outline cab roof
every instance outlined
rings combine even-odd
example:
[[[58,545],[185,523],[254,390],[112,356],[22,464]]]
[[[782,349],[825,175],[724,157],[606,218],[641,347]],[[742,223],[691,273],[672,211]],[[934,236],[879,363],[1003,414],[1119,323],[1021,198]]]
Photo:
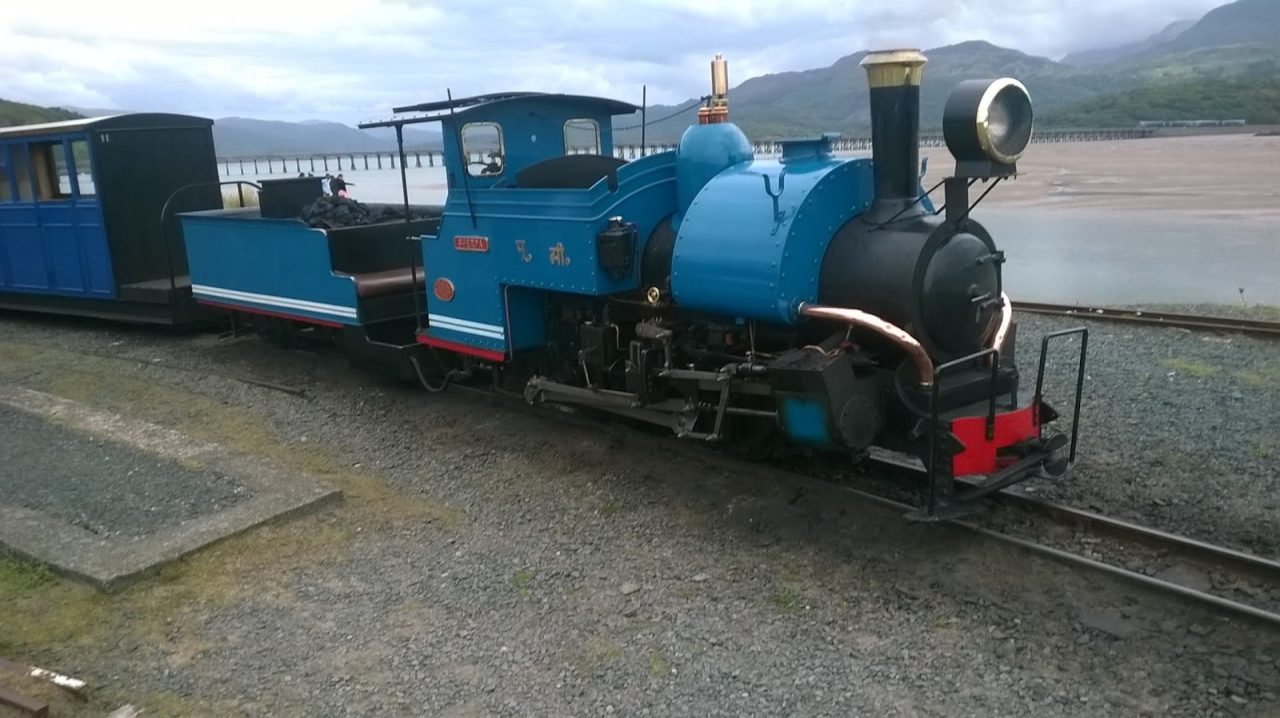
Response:
[[[532,101],[544,102],[549,101],[591,110],[606,112],[611,115],[630,114],[639,111],[640,107],[634,104],[608,98],[582,95],[534,92],[503,92],[408,105],[393,108],[393,113],[426,113],[411,117],[397,118],[358,124],[359,129],[390,127],[439,121],[448,118],[464,120],[470,115],[479,111],[489,111]]]
[[[62,134],[95,130],[133,130],[164,129],[178,127],[209,127],[213,125],[213,119],[187,115],[164,113],[124,113],[120,114],[0,128],[0,139],[40,135]]]

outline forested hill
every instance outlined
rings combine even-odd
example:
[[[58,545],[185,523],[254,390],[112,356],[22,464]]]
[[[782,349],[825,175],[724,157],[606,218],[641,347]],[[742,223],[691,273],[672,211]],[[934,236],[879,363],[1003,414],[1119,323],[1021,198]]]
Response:
[[[47,108],[29,104],[0,99],[0,127],[60,121],[81,118],[80,114],[59,108]]]

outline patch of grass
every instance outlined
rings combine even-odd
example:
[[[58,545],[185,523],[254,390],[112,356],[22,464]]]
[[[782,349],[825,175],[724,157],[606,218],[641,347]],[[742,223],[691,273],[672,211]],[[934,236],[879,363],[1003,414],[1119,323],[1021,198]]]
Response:
[[[42,564],[8,556],[0,556],[0,655],[11,658],[33,655],[52,646],[66,647],[94,642],[105,616],[108,601],[92,588],[60,580]]]
[[[1221,371],[1218,367],[1194,360],[1190,360],[1177,357],[1172,357],[1161,360],[1160,364],[1164,367],[1173,371],[1202,379],[1213,375]]]
[[[773,594],[771,600],[775,607],[782,613],[794,613],[802,607],[803,603],[803,596],[793,588],[789,586],[784,586]]]
[[[229,716],[246,714],[246,707],[231,701],[205,701],[167,691],[158,691],[145,694],[141,699],[129,701],[138,709],[141,716]]]
[[[535,577],[535,573],[529,570],[523,569],[515,571],[510,579],[511,586],[516,589],[519,594],[526,597],[530,595],[531,591],[530,587]]]
[[[0,556],[0,604],[28,595],[33,591],[54,581],[54,575],[42,564],[10,556]]]
[[[1272,305],[1266,305],[1258,304],[1249,308],[1257,314],[1259,319],[1269,321],[1280,321],[1280,306]]]
[[[51,650],[71,650],[98,643],[111,617],[111,601],[95,589],[56,578],[43,567],[10,558],[0,558],[0,655],[10,658],[44,655]]]
[[[654,676],[664,676],[669,674],[672,668],[672,664],[668,658],[661,652],[655,650],[650,653],[648,658],[650,674]]]
[[[1280,391],[1280,366],[1264,366],[1254,370],[1246,370],[1237,372],[1236,377],[1250,387]]]
[[[570,656],[570,663],[578,674],[585,677],[592,675],[622,655],[621,649],[607,638],[600,636],[590,638],[576,651]]]
[[[1272,452],[1267,446],[1261,443],[1255,443],[1251,449],[1251,453],[1254,458],[1261,460],[1266,460],[1272,458]]]
[[[607,517],[611,517],[617,514],[620,510],[619,504],[613,501],[610,501],[603,506],[600,511],[601,515]]]

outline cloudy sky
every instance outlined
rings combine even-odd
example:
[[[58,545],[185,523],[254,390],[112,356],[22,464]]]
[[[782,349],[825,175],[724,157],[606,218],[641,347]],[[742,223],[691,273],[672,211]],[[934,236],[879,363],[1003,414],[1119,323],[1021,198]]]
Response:
[[[720,51],[729,59],[732,85],[757,74],[824,66],[859,49],[908,46],[928,48],[976,38],[1056,59],[1069,51],[1137,40],[1178,19],[1195,18],[1227,0],[623,0],[350,0],[195,2],[179,0],[59,0],[55,3],[13,2],[0,15],[0,97],[45,105],[178,111],[215,117],[240,116],[290,120],[325,119],[351,123],[386,115],[389,106],[442,98],[448,86],[456,96],[502,90],[571,91],[639,102],[641,84],[648,84],[650,103],[675,103],[705,93],[709,57]]]

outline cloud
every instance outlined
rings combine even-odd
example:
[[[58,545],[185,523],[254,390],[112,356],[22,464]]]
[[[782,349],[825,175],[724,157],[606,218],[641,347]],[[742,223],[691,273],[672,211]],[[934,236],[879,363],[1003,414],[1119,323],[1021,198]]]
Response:
[[[821,67],[860,49],[906,46],[928,48],[976,38],[1055,58],[1069,51],[1137,40],[1175,20],[1199,16],[1222,0],[1120,0],[1068,3],[1057,0],[899,0],[874,4],[855,0],[633,0],[527,0],[483,4],[468,0],[345,0],[341,2],[278,0],[235,6],[125,0],[60,0],[55,11],[32,2],[5,9],[6,24],[0,27],[0,97],[41,104],[177,111],[216,117],[235,115],[287,120],[328,119],[351,123],[388,114],[391,106],[441,98],[449,87],[456,96],[504,90],[543,90],[605,95],[638,102],[643,84],[652,103],[675,103],[706,92],[709,59],[718,51],[730,59],[732,83],[764,73]]]

